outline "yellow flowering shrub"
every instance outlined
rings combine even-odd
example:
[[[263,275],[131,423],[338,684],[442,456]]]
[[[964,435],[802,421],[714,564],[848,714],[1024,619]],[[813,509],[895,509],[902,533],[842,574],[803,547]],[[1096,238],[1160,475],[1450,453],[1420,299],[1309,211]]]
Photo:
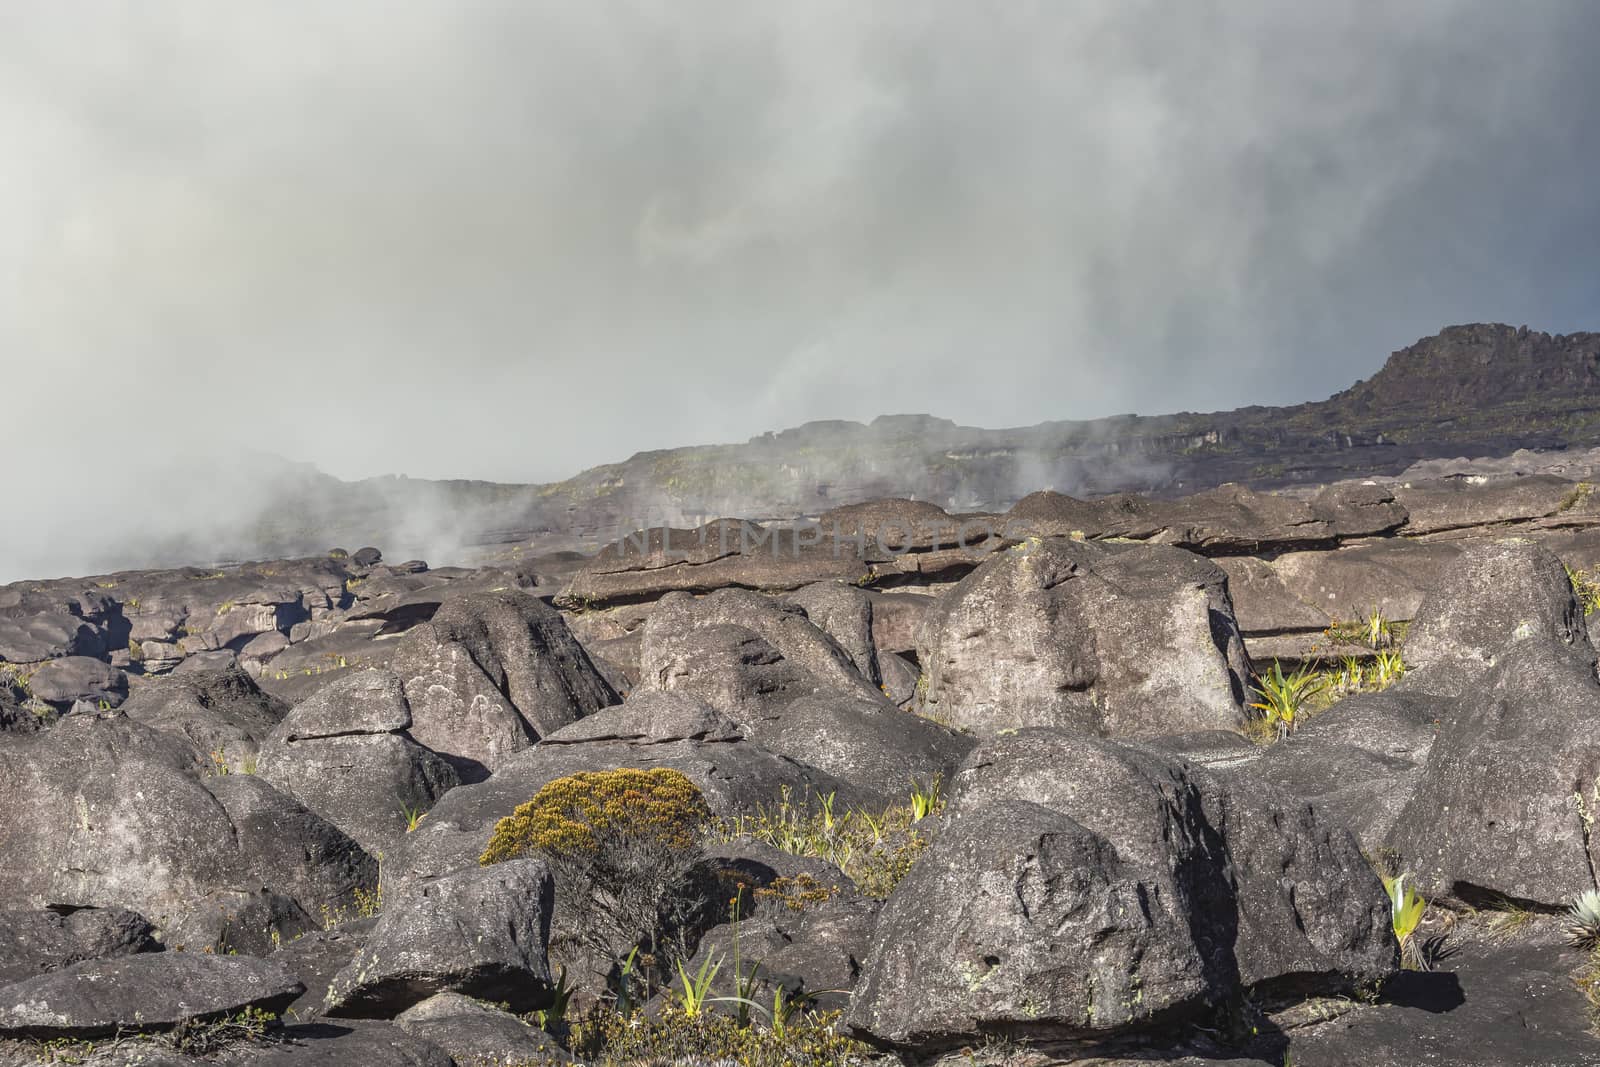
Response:
[[[700,789],[681,772],[666,768],[643,770],[624,768],[597,772],[582,772],[549,782],[529,801],[498,822],[480,862],[485,865],[501,862],[531,851],[555,858],[591,855],[635,841],[647,841],[675,853],[696,849],[710,814]]]

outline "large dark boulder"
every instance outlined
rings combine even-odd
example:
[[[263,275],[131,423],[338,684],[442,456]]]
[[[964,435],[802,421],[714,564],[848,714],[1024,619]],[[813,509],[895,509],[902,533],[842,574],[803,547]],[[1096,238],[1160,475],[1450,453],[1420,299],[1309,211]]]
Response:
[[[1351,695],[1306,722],[1295,733],[1237,769],[1222,772],[1243,791],[1264,786],[1281,795],[1296,797],[1311,803],[1319,815],[1333,824],[1347,826],[1373,855],[1381,849],[1422,772],[1441,720],[1454,712],[1452,703],[1403,683],[1386,691]]]
[[[410,824],[460,781],[454,768],[439,755],[415,742],[408,732],[412,718],[399,678],[389,671],[367,670],[347,674],[319,691],[287,716],[262,747],[257,774],[343,830],[372,855],[390,855]]]
[[[249,1067],[462,1067],[442,1048],[391,1023],[365,1020],[325,1019],[311,1024],[289,1026],[278,1032],[274,1043],[253,1054],[248,1061]]]
[[[917,708],[932,718],[985,733],[1022,726],[1049,725],[1094,735],[1140,738],[1207,729],[1239,729],[1243,724],[1247,665],[1224,574],[1208,560],[1174,548],[1147,546],[1106,548],[1065,539],[1032,539],[988,561],[946,593],[924,620],[917,653],[926,680]]]
[[[401,638],[390,666],[401,677],[413,718],[411,733],[416,741],[451,759],[466,780],[479,778],[540,738],[618,699],[566,626],[558,612],[528,594],[512,590],[469,595],[445,601],[431,621],[414,627]]]
[[[446,1050],[460,1064],[532,1064],[549,1065],[571,1062],[571,1058],[552,1037],[514,1015],[476,999],[446,991],[408,1008],[395,1019],[396,1025],[410,1035],[424,1039]]]
[[[877,683],[868,679],[837,641],[808,618],[805,609],[742,589],[723,589],[696,599],[680,592],[663,598],[645,624],[641,652],[640,687],[654,689],[690,689],[726,711],[735,710],[715,698],[721,693],[740,691],[737,663],[718,663],[714,655],[718,647],[748,645],[752,651],[739,651],[738,660],[750,660],[751,669],[784,679],[780,691],[776,681],[759,681],[739,694],[741,710],[755,710],[768,693],[832,692],[888,704]],[[708,645],[695,631],[716,629],[721,639]],[[754,634],[762,643],[755,646],[742,637],[735,643],[731,636],[740,631]]]
[[[184,1021],[218,1018],[250,1007],[277,1015],[304,990],[300,983],[276,962],[248,957],[166,952],[90,961],[0,988],[0,1036],[88,1039],[125,1031],[168,1029]]]
[[[11,983],[85,961],[158,950],[152,926],[141,915],[119,908],[65,908],[57,910],[0,910],[0,984]]]
[[[1588,637],[1583,615],[1561,561],[1544,547],[1526,539],[1507,539],[1473,545],[1464,550],[1430,593],[1412,625],[1405,642],[1405,660],[1415,674],[1413,683],[1448,696],[1466,695],[1512,646],[1525,642],[1552,643],[1588,649]]]
[[[1554,906],[1567,903],[1594,886],[1600,850],[1592,828],[1600,806],[1600,686],[1595,677],[1595,657],[1586,644],[1572,646],[1544,635],[1515,642],[1495,654],[1496,664],[1450,707],[1408,803],[1399,813],[1388,838],[1422,893],[1470,896],[1477,891]]]
[[[860,586],[839,581],[815,583],[789,594],[786,599],[804,610],[809,620],[829,636],[843,649],[862,676],[871,683],[881,687],[883,683],[874,637],[872,596]]]
[[[180,673],[143,684],[122,709],[128,720],[184,738],[214,763],[225,766],[233,773],[241,772],[289,710],[287,705],[262,691],[247,673],[234,668]]]
[[[914,782],[925,785],[949,775],[976,743],[975,739],[914,714],[876,702],[824,694],[771,704],[742,718],[748,735],[764,748],[824,772],[866,791],[878,792],[901,802]]]
[[[357,957],[335,976],[326,999],[328,1015],[389,1018],[438,993],[452,991],[492,1001],[503,1001],[516,1011],[528,1011],[548,1004],[552,987],[547,955],[555,884],[542,860],[518,859],[486,867],[468,869],[394,893]]]
[[[79,701],[110,709],[122,704],[128,694],[128,678],[124,672],[98,659],[80,656],[51,660],[41,665],[30,677],[28,687],[32,696],[63,712],[69,710]]]
[[[0,746],[0,779],[11,784],[10,805],[0,833],[0,890],[14,906],[128,907],[153,920],[168,944],[264,951],[274,928],[284,937],[316,926],[323,907],[336,911],[352,906],[356,891],[375,887],[377,865],[351,839],[259,778],[236,774],[206,774],[216,768],[184,740],[111,714],[69,716],[52,730]]]
[[[961,1044],[984,1032],[1046,1038],[1086,1038],[1204,1013],[1256,987],[1326,989],[1387,975],[1397,960],[1383,889],[1346,830],[1324,826],[1307,807],[1256,794],[1238,799],[1205,772],[1153,750],[1046,730],[1025,730],[980,746],[956,777],[946,826],[885,905],[848,1021],[875,1040],[926,1051]]]

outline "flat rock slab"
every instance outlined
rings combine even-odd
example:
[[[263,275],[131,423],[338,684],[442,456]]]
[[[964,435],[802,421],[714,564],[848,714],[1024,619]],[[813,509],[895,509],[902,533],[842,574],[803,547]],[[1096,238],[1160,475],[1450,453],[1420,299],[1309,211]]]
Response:
[[[223,1016],[250,1007],[279,1014],[304,991],[302,984],[277,963],[250,957],[163,952],[87,962],[0,988],[0,1036],[89,1038],[127,1030],[169,1028],[185,1020]]]
[[[285,1028],[278,1036],[280,1043],[245,1061],[252,1067],[456,1067],[456,1061],[438,1046],[388,1023],[342,1021],[338,1023],[325,1022]]]
[[[1600,1064],[1600,1039],[1591,1034],[1591,1009],[1571,977],[1582,961],[1581,952],[1561,946],[1557,919],[1540,920],[1534,935],[1514,943],[1466,942],[1433,973],[1406,972],[1387,984],[1380,1004],[1357,1009],[1330,1022],[1287,1033],[1294,1067],[1338,1067],[1358,1063],[1368,1067],[1589,1067]]]

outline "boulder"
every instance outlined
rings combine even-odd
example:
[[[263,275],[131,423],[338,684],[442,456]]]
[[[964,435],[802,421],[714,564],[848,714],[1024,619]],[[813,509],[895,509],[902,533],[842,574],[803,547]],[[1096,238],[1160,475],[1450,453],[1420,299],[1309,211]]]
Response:
[[[119,908],[65,908],[57,910],[0,910],[0,986],[86,961],[159,950],[152,926],[139,914]]]
[[[1472,545],[1464,550],[1425,600],[1406,638],[1404,654],[1415,684],[1447,696],[1465,696],[1511,646],[1527,641],[1555,643],[1588,650],[1589,644],[1583,613],[1560,560],[1541,545],[1528,540],[1514,538]]]
[[[13,786],[4,833],[0,833],[0,889],[15,906],[126,907],[140,912],[162,929],[167,943],[264,952],[272,931],[254,921],[216,926],[242,903],[256,902],[249,913],[258,919],[273,918],[284,937],[321,924],[314,917],[326,907],[335,911],[352,905],[356,891],[375,887],[376,865],[351,839],[265,782],[249,775],[218,774],[192,745],[175,736],[134,723],[119,713],[69,716],[52,730],[0,747],[0,778]]]
[[[692,530],[662,526],[636,531],[605,547],[577,571],[557,602],[567,607],[585,608],[653,599],[675,591],[702,592],[731,587],[779,591],[796,589],[815,582],[831,579],[856,580],[867,566],[852,547],[840,547],[816,528],[799,531],[765,528],[756,523],[721,518]]]
[[[65,657],[100,657],[108,651],[104,631],[92,622],[65,610],[26,611],[22,613],[0,615],[0,662],[33,663]]]
[[[388,671],[362,670],[337,679],[294,709],[279,725],[261,749],[257,774],[332,823],[374,855],[391,855],[401,836],[448,790],[460,783],[454,767],[433,751],[416,743],[407,731],[412,719],[399,677]]]
[[[391,1023],[360,1020],[325,1020],[313,1024],[289,1026],[279,1031],[273,1044],[253,1054],[248,1061],[249,1067],[462,1067],[444,1049]]]
[[[766,749],[822,771],[866,791],[873,791],[903,802],[913,783],[928,784],[937,779],[946,779],[976,743],[974,739],[911,713],[877,703],[830,695],[818,695],[767,706],[763,711],[748,715],[743,722],[750,737]]]
[[[123,703],[128,694],[128,678],[124,672],[98,659],[81,656],[72,656],[44,663],[30,676],[28,689],[34,697],[62,711],[68,710],[80,700],[104,708],[113,708]]]
[[[1452,713],[1451,703],[1402,683],[1388,691],[1350,695],[1304,723],[1293,735],[1265,750],[1229,777],[1243,793],[1260,786],[1310,802],[1320,816],[1335,824],[1348,827],[1371,854],[1379,853],[1419,778],[1441,720]]]
[[[121,710],[130,721],[183,738],[211,760],[238,774],[289,710],[286,704],[263,692],[249,675],[236,668],[216,671],[185,672],[142,685]]]
[[[391,667],[400,675],[413,719],[411,734],[416,741],[449,758],[465,780],[476,780],[543,736],[618,700],[555,610],[523,592],[509,591],[474,594],[446,601],[430,622],[415,626],[400,639]]]
[[[522,1063],[555,1064],[573,1061],[553,1038],[514,1015],[475,999],[446,991],[414,1005],[395,1018],[396,1025],[407,1033],[426,1040],[445,1050],[460,1064],[499,1064]]]
[[[395,893],[357,957],[334,977],[326,1002],[328,1015],[389,1018],[438,993],[449,991],[507,1004],[516,1011],[527,1011],[549,1004],[552,988],[547,955],[555,884],[542,860],[519,859],[462,871]]]
[[[876,681],[869,680],[838,642],[808,618],[804,609],[742,589],[723,589],[696,599],[680,592],[663,598],[644,625],[640,670],[640,687],[660,689],[737,684],[717,676],[724,673],[710,664],[712,677],[696,677],[706,672],[692,669],[705,647],[694,640],[695,630],[713,628],[731,636],[730,626],[756,635],[772,652],[760,652],[762,668],[781,662],[783,677],[796,679],[783,687],[785,692],[826,690],[888,704]],[[856,635],[865,642],[866,633]]]
[[[0,1036],[85,1039],[111,1035],[119,1031],[168,1029],[184,1021],[212,1019],[253,1008],[277,1015],[302,992],[302,985],[276,962],[248,957],[166,952],[89,961],[0,988]]]
[[[1388,840],[1423,894],[1467,896],[1482,892],[1555,907],[1595,887],[1600,845],[1594,840],[1593,825],[1600,803],[1600,687],[1595,675],[1595,657],[1585,642],[1573,645],[1547,634],[1514,642],[1493,655],[1496,662],[1460,699],[1452,701],[1408,802],[1395,820]]]
[[[1151,749],[1031,728],[985,744],[973,753],[955,779],[946,825],[884,906],[847,1021],[873,1040],[927,1052],[957,1046],[984,1032],[1053,1039],[1087,1038],[1204,1013],[1254,987],[1335,988],[1389,974],[1397,959],[1384,891],[1347,831],[1322,825],[1308,807],[1254,794],[1242,803],[1205,772]]]
[[[769,907],[762,914],[716,927],[702,938],[697,952],[685,968],[693,975],[713,953],[732,981],[732,961],[738,956],[743,974],[752,981],[756,1001],[770,1006],[776,987],[782,987],[789,996],[808,995],[824,1011],[844,1008],[870,950],[879,904],[856,898],[818,902],[797,910]]]
[[[917,710],[939,721],[985,733],[1022,726],[1052,725],[1094,735],[1147,738],[1170,733],[1243,727],[1247,665],[1224,574],[1215,564],[1176,548],[1149,546],[1109,548],[1063,539],[1032,539],[989,560],[946,593],[924,620],[917,653],[925,678]]]
[[[836,642],[867,681],[881,687],[883,682],[873,632],[873,602],[871,596],[861,587],[839,581],[813,583],[790,594],[784,599],[803,609],[808,619]]]

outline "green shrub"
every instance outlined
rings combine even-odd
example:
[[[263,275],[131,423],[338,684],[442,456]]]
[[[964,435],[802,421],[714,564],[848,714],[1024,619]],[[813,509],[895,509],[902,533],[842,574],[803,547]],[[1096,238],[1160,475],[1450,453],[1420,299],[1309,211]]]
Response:
[[[584,772],[554,780],[496,825],[480,862],[486,866],[524,855],[537,855],[548,862],[563,900],[571,902],[574,927],[559,936],[576,938],[578,948],[601,960],[619,960],[644,943],[652,959],[663,953],[663,935],[675,935],[702,904],[694,876],[710,814],[700,789],[679,771],[659,768]],[[682,946],[670,946],[670,955],[682,954]],[[558,938],[553,951],[563,951]]]

